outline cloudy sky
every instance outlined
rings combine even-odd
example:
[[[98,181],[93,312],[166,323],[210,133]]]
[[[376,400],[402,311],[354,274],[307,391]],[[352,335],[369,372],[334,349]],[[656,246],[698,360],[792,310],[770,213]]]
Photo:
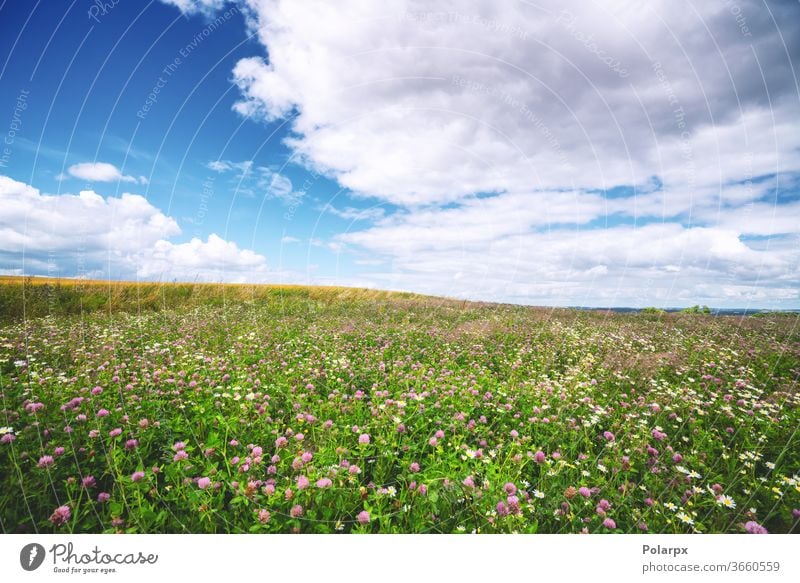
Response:
[[[118,279],[280,282],[354,285],[538,305],[639,306],[800,307],[800,3],[793,1],[698,0],[526,1],[189,0],[76,2],[0,2],[0,272]]]

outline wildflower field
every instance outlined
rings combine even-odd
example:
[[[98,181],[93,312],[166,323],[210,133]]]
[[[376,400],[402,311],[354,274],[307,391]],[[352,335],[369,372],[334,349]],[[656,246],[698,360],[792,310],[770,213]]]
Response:
[[[344,533],[580,533],[756,533],[797,531],[800,518],[800,462],[799,411],[800,335],[797,316],[716,317],[699,314],[618,314],[469,303],[417,296],[330,288],[251,288],[184,286],[188,291],[130,285],[124,302],[119,287],[67,290],[27,286],[25,318],[17,297],[24,286],[20,281],[0,285],[0,432],[0,525],[4,532]]]

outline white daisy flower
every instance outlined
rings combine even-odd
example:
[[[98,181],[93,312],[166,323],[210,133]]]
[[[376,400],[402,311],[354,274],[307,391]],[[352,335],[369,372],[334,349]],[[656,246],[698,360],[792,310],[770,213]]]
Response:
[[[693,519],[687,514],[683,511],[681,511],[676,514],[676,517],[684,523],[689,525],[693,525],[694,523]]]
[[[717,497],[717,504],[718,504],[727,508],[734,509],[736,508],[736,504],[733,498],[727,495],[721,495]]]

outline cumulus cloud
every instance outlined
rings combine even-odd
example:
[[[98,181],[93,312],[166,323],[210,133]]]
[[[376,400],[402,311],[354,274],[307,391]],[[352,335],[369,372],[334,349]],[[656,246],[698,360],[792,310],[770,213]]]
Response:
[[[694,3],[680,11],[664,0],[634,8],[626,1],[587,5],[581,2],[508,3],[440,1],[435,4],[400,0],[369,4],[354,0],[332,5],[318,0],[273,0],[249,3],[251,20],[270,56],[242,59],[232,73],[244,96],[236,107],[241,113],[270,120],[294,115],[291,145],[308,164],[335,176],[344,187],[403,205],[424,204],[454,200],[474,193],[545,188],[591,188],[641,184],[657,173],[668,190],[731,182],[769,173],[800,170],[796,86],[791,72],[792,56],[783,41],[800,33],[799,9],[787,3],[766,8],[753,1],[739,3],[748,25],[747,37],[724,3]],[[783,35],[774,27],[773,17],[782,23]]]
[[[152,246],[158,240],[178,235],[181,231],[174,219],[165,215],[140,195],[125,193],[118,197],[104,198],[92,190],[82,191],[78,194],[49,195],[41,193],[38,189],[5,176],[0,176],[0,250],[11,253],[34,252],[79,252],[80,247],[86,250],[102,250],[121,257],[135,253],[139,248]]]
[[[347,0],[333,4],[320,0],[239,0],[251,28],[258,33],[264,52],[238,61],[232,78],[242,94],[235,111],[258,120],[288,119],[293,131],[286,142],[302,165],[334,179],[354,196],[389,204],[390,214],[368,216],[375,224],[315,245],[352,251],[362,263],[379,253],[391,270],[369,276],[385,286],[522,301],[674,303],[771,301],[797,304],[797,242],[800,208],[791,197],[774,196],[800,177],[800,104],[796,65],[800,51],[800,6],[796,3],[657,1],[634,5],[626,0],[593,3],[571,0],[524,2],[389,0],[378,3]],[[353,206],[327,211],[354,220],[365,212]]]
[[[263,281],[267,275],[267,266],[265,257],[250,250],[239,248],[235,242],[227,241],[212,233],[205,242],[197,237],[186,243],[176,244],[163,240],[157,241],[152,248],[144,250],[138,263],[137,276],[146,279],[165,279],[191,280],[243,282]]]
[[[37,188],[0,175],[0,258],[7,269],[17,271],[25,268],[26,273],[61,275],[103,275],[116,278],[177,279],[227,281],[262,280],[268,276],[266,258],[211,233],[205,242],[196,238],[187,243],[176,243],[170,240],[182,233],[176,221],[138,194],[124,193],[118,197],[104,197],[93,191],[82,191],[78,194],[43,195]]]
[[[123,174],[120,169],[111,164],[102,162],[88,162],[73,165],[68,168],[68,174],[76,178],[92,182],[139,182],[136,177]],[[148,183],[145,177],[144,180],[143,184]]]

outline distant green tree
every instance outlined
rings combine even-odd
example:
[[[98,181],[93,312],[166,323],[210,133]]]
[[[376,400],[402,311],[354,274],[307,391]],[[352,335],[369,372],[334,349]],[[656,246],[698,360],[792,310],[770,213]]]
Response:
[[[681,313],[700,314],[711,314],[711,310],[707,305],[699,306],[701,305],[696,305],[691,307],[683,309]]]

